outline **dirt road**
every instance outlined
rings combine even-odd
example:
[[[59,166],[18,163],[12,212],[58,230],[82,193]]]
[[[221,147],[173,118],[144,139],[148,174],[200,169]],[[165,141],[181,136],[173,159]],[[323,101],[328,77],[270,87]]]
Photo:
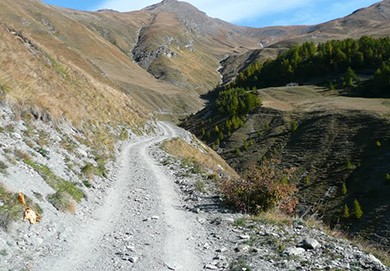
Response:
[[[167,124],[159,122],[158,127],[160,131],[158,135],[145,138],[135,143],[130,143],[124,147],[120,157],[114,183],[108,192],[104,203],[94,214],[94,218],[88,220],[84,226],[74,230],[73,236],[69,238],[63,255],[45,260],[36,270],[155,270],[201,270],[203,267],[195,252],[191,222],[190,214],[180,209],[180,199],[173,182],[154,161],[149,153],[149,147],[168,138],[175,137],[175,131]]]

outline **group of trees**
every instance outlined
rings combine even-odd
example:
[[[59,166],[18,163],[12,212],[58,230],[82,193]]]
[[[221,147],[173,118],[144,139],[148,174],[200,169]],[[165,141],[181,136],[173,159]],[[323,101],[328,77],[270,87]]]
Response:
[[[390,37],[376,39],[371,37],[363,37],[357,40],[352,39],[338,40],[334,40],[316,45],[312,42],[306,42],[300,45],[295,45],[285,52],[279,55],[276,59],[267,61],[263,63],[256,63],[252,64],[244,71],[238,75],[236,79],[230,87],[259,88],[274,86],[282,86],[290,82],[296,82],[303,83],[315,79],[320,82],[323,79],[335,78],[343,82],[343,87],[347,86],[352,87],[356,76],[355,72],[362,72],[373,77],[372,83],[367,85],[371,88],[367,90],[371,96],[390,96],[389,89],[389,80],[390,66],[389,62],[390,56]]]
[[[246,120],[246,115],[255,111],[261,104],[261,102],[256,91],[251,91],[240,88],[229,88],[220,91],[215,102],[215,113],[214,117],[219,120],[212,131],[204,129],[202,129],[202,138],[208,142],[214,142],[215,145],[220,145],[221,141],[231,136],[231,133],[241,127]]]

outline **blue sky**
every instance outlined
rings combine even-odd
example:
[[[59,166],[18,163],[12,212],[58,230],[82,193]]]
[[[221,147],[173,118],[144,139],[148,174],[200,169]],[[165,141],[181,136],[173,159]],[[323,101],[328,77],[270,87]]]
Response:
[[[260,27],[278,25],[317,24],[347,15],[359,8],[366,7],[380,0],[278,0],[197,0],[186,0],[212,17],[219,18],[229,22],[241,25],[256,27]],[[57,0],[42,0],[46,3],[69,8],[91,11],[104,8],[113,9],[120,11],[127,11],[138,10],[149,5],[160,2],[155,0]]]

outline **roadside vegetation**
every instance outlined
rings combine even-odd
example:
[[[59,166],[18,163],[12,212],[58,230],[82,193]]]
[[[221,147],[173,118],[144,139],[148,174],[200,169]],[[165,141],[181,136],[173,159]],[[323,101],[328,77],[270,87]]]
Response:
[[[18,193],[12,192],[8,190],[4,184],[0,183],[0,228],[3,228],[5,230],[9,230],[12,223],[13,222],[18,220],[22,220],[24,208],[18,201]],[[39,213],[42,214],[43,211],[39,205],[33,202],[30,198],[25,195],[26,204]]]
[[[223,197],[226,203],[237,209],[246,213],[255,214],[275,209],[283,213],[289,214],[293,213],[298,202],[294,195],[297,190],[295,183],[293,181],[293,170],[289,169],[280,169],[278,160],[264,160],[260,166],[251,166],[244,177],[237,179],[226,179],[220,182],[220,189],[223,194]]]

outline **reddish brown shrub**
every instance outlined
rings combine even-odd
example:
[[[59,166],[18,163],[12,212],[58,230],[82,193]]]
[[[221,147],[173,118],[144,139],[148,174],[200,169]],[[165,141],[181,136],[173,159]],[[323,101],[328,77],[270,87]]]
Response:
[[[231,179],[222,180],[220,183],[220,189],[224,196],[226,203],[241,211],[254,214],[271,209],[276,208],[285,213],[293,213],[297,204],[297,199],[293,196],[297,189],[295,185],[290,183],[294,170],[292,169],[280,170],[278,167],[280,161],[274,160],[269,161],[264,161],[261,166],[253,166],[249,167],[247,175],[243,178],[236,180]]]

